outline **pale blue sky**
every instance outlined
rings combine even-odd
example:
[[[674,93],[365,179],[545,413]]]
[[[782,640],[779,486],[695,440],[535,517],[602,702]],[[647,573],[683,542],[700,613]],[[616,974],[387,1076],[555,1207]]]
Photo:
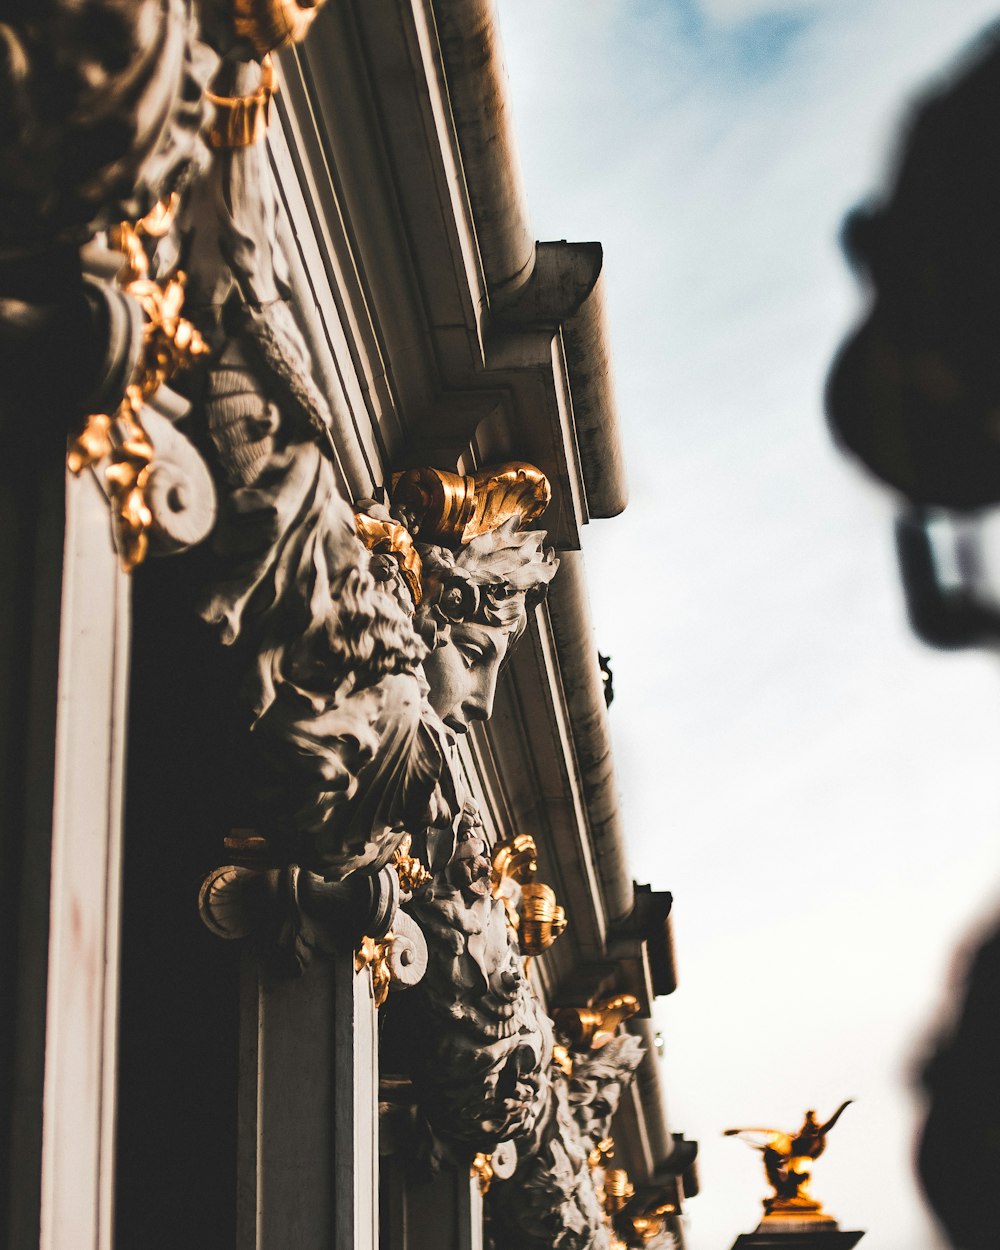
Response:
[[[889,532],[891,500],[833,452],[821,416],[821,386],[831,354],[860,307],[835,243],[842,215],[881,179],[906,96],[995,14],[994,3],[978,0],[499,0],[516,124],[536,237],[603,241],[632,502],[624,517],[591,525],[585,542],[600,645],[613,656],[616,696],[611,722],[635,873],[673,891],[681,989],[660,1006],[671,1126],[701,1140],[702,1195],[688,1205],[690,1250],[725,1250],[757,1221],[764,1186],[758,1158],[720,1132],[742,1122],[796,1128],[807,1105],[826,1115],[846,1096],[857,1097],[832,1136],[813,1187],[844,1227],[868,1229],[863,1250],[936,1250],[909,1168],[914,1116],[909,1077],[937,1010],[956,945],[1000,898],[1000,675],[990,655],[936,655],[910,638],[905,627]]]

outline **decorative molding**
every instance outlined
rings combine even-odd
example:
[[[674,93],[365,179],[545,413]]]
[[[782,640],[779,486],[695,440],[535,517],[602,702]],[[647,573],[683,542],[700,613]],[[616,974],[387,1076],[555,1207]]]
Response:
[[[100,324],[104,409],[86,419],[68,455],[71,470],[98,469],[110,498],[121,561],[131,570],[151,551],[178,552],[211,534],[211,547],[191,570],[201,579],[197,612],[234,656],[233,698],[241,701],[248,732],[243,743],[255,827],[229,833],[225,863],[205,877],[198,900],[203,921],[219,938],[244,941],[273,971],[294,975],[314,953],[353,952],[356,970],[369,969],[377,1007],[398,990],[399,1017],[412,1025],[412,1085],[418,1106],[442,1152],[474,1168],[498,1225],[532,1249],[595,1250],[609,1244],[610,1231],[599,1201],[612,1117],[643,1053],[635,1037],[612,1035],[635,1003],[623,995],[563,1016],[570,1049],[555,1046],[553,1027],[527,977],[527,960],[547,950],[567,925],[552,887],[538,880],[535,842],[521,834],[489,855],[485,826],[467,789],[456,743],[476,722],[490,719],[498,675],[559,567],[538,529],[553,494],[542,471],[519,460],[465,474],[428,466],[399,472],[384,499],[351,504],[342,497],[330,409],[289,301],[288,265],[278,240],[279,198],[264,138],[275,81],[269,52],[304,37],[320,5],[292,0],[242,0],[205,14],[217,49],[199,42],[189,0],[138,0],[132,7],[95,0],[116,34],[108,63],[73,65],[71,39],[49,61],[64,68],[77,119],[38,127],[43,156],[37,175],[20,159],[0,179],[15,207],[0,211],[0,263],[108,228],[116,264],[90,245],[95,274],[81,296],[90,324]],[[32,73],[50,20],[3,27],[9,51],[0,79],[26,120],[45,121]],[[53,155],[69,151],[94,122],[123,140],[83,186],[56,195],[45,180]],[[80,36],[79,5],[53,0],[55,18]],[[10,224],[26,205],[47,207],[25,236]]]

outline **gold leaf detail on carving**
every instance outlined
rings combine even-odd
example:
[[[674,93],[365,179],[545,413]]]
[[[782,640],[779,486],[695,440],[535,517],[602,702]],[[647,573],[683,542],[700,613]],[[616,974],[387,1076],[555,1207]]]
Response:
[[[524,524],[539,518],[551,502],[551,486],[545,474],[531,464],[515,461],[484,470],[470,476],[427,467],[409,470],[393,476],[392,503],[410,519],[410,531],[424,542],[436,542],[455,547],[466,544],[478,536],[497,529],[514,517]]]
[[[639,1001],[631,994],[621,994],[612,996],[586,1007],[564,1007],[557,1010],[553,1017],[556,1027],[572,1048],[580,1050],[599,1050],[613,1039],[620,1024],[636,1014],[639,1009]]]
[[[563,907],[557,903],[554,890],[549,886],[535,880],[537,869],[537,848],[532,835],[519,834],[496,845],[492,857],[491,893],[503,901],[509,926],[517,933],[521,952],[530,957],[541,954],[565,931],[568,922]]]
[[[281,47],[304,40],[316,16],[326,0],[313,0],[309,3],[303,3],[299,0],[233,0],[234,25],[238,34],[249,41],[258,56],[262,56]]]
[[[422,595],[421,581],[422,563],[410,533],[403,525],[395,522],[378,520],[364,513],[355,512],[356,533],[366,547],[375,554],[392,556],[398,563],[402,574],[413,597],[414,605],[419,605]]]
[[[141,357],[134,380],[114,414],[91,414],[67,451],[67,468],[75,475],[105,459],[111,460],[103,475],[112,504],[113,521],[120,561],[125,572],[130,572],[145,559],[152,516],[143,495],[153,464],[154,450],[140,420],[145,400],[172,376],[209,350],[196,328],[179,314],[183,306],[185,275],[179,271],[161,284],[149,278],[149,260],[141,236],[160,238],[169,230],[180,200],[174,194],[136,223],[123,222],[109,230],[110,244],[122,253],[124,260],[118,276],[118,287],[138,301],[146,316]]]
[[[481,1194],[485,1195],[489,1190],[494,1174],[492,1163],[492,1156],[479,1152],[475,1156],[470,1167],[470,1174],[477,1179]]]
[[[424,867],[419,858],[409,855],[412,839],[410,834],[405,834],[391,861],[396,870],[401,890],[411,894],[431,880],[431,873]]]
[[[395,936],[390,930],[382,939],[374,939],[366,935],[362,939],[355,953],[355,971],[360,972],[367,967],[371,970],[373,997],[376,1007],[382,1007],[388,996],[392,977],[389,966],[389,956]]]
[[[232,150],[252,146],[264,140],[269,123],[271,99],[278,90],[278,84],[270,57],[265,55],[261,62],[261,80],[256,89],[247,96],[222,96],[206,90],[206,98],[215,106],[215,119],[208,131],[209,144],[215,149]]]

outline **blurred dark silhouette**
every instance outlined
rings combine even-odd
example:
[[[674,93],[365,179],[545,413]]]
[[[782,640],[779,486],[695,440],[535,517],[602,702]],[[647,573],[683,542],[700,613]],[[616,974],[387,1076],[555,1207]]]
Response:
[[[930,1102],[918,1149],[918,1170],[927,1197],[957,1250],[994,1250],[1000,1244],[995,1179],[1000,1172],[1000,947],[1000,925],[996,925],[975,952],[965,984],[956,992],[960,1006],[954,1023],[940,1039],[923,1075]]]
[[[998,25],[983,35],[953,75],[925,97],[913,114],[890,195],[884,202],[853,211],[844,227],[844,246],[852,263],[871,285],[871,305],[861,326],[841,349],[828,381],[827,408],[835,437],[884,480],[917,503],[967,509],[1000,502],[1000,29]]]
[[[1000,639],[1000,585],[990,585],[981,523],[954,514],[1000,504],[1000,25],[983,34],[950,76],[940,81],[914,109],[888,197],[853,213],[844,227],[844,244],[849,258],[869,288],[870,303],[862,323],[839,352],[828,381],[827,406],[834,437],[909,501],[897,525],[897,546],[911,623],[920,637],[940,647],[978,645]],[[1000,1233],[994,1177],[1000,1176],[1000,925],[977,949],[966,983],[957,992],[952,1026],[940,1037],[924,1073],[930,1106],[918,1149],[918,1169],[927,1197],[957,1250],[998,1250]]]

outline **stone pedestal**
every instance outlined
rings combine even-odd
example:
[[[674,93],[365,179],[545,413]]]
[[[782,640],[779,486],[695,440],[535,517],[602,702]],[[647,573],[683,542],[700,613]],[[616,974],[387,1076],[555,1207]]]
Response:
[[[851,1250],[865,1234],[859,1231],[841,1231],[835,1220],[826,1215],[784,1212],[767,1214],[753,1233],[740,1235],[731,1250]]]
[[[732,1250],[850,1250],[863,1237],[864,1233],[838,1230],[826,1231],[795,1232],[783,1229],[778,1231],[762,1231],[758,1230],[753,1233],[741,1235],[734,1244]]]

